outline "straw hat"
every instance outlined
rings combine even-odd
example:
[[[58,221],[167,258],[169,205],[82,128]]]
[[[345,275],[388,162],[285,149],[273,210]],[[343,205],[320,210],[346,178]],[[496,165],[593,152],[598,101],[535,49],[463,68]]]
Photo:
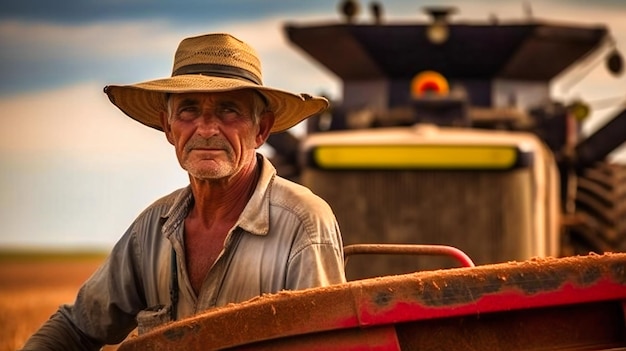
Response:
[[[166,93],[207,92],[219,92],[251,88],[255,89],[265,97],[271,110],[275,116],[275,122],[271,131],[274,133],[286,130],[303,120],[326,109],[329,103],[326,99],[305,94],[295,94],[264,86],[262,82],[261,64],[256,52],[251,46],[228,34],[210,34],[184,39],[180,44],[175,54],[172,74],[171,78],[165,78],[129,85],[109,85],[103,89],[113,104],[130,117],[150,127],[161,130],[160,113],[166,109]]]

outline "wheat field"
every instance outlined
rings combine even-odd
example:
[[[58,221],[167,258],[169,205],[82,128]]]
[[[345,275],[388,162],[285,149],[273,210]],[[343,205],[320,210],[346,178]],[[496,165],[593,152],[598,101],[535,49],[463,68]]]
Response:
[[[32,333],[55,312],[59,305],[66,303],[72,303],[80,286],[96,269],[104,259],[104,254],[73,254],[50,254],[12,253],[0,253],[0,327],[0,351],[11,351],[18,350]],[[115,350],[117,347],[108,347],[104,350]]]

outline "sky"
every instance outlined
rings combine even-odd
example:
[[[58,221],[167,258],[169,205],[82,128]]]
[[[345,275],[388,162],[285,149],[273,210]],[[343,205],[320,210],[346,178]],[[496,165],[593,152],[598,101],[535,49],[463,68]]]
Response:
[[[323,93],[340,100],[341,83],[328,71],[316,64],[286,41],[282,26],[287,22],[305,23],[336,22],[341,19],[336,9],[340,1],[240,0],[189,0],[175,1],[153,0],[68,0],[60,2],[44,0],[0,2],[0,187],[0,249],[28,247],[50,249],[109,249],[142,210],[155,200],[188,183],[187,175],[180,169],[172,148],[162,134],[129,119],[110,103],[102,91],[106,84],[127,84],[169,76],[175,47],[185,37],[211,32],[228,32],[254,45],[261,57],[265,84],[294,92]],[[611,31],[619,49],[626,54],[626,4],[621,0],[594,1],[560,0],[525,1],[446,1],[396,0],[382,2],[385,20],[427,20],[421,9],[429,5],[452,5],[459,9],[453,20],[487,20],[492,14],[503,20],[524,19],[524,8],[530,6],[534,17],[544,20],[590,24],[604,23]],[[581,82],[564,76],[553,81],[553,95],[564,101],[581,98],[592,102],[593,114],[584,128],[589,132],[599,127],[619,108],[626,97],[626,77],[613,78],[600,67],[589,71]],[[616,161],[625,162],[624,152],[611,155]],[[360,18],[366,22],[368,14],[363,10]]]

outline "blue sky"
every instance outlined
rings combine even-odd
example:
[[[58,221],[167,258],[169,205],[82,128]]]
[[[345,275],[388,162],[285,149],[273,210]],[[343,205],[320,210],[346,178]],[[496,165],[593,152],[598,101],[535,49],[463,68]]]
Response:
[[[26,0],[0,3],[0,124],[0,247],[36,246],[50,248],[109,248],[148,203],[188,183],[186,175],[180,170],[172,149],[161,134],[130,120],[109,103],[101,88],[108,84],[126,84],[170,75],[174,49],[183,37],[210,32],[230,32],[257,47],[263,61],[265,84],[295,92],[326,93],[340,99],[339,81],[286,42],[282,30],[284,22],[338,21],[337,6],[340,1],[236,0],[203,1],[95,0],[66,1]],[[534,17],[562,22],[603,23],[610,28],[622,53],[626,52],[626,4],[622,1],[583,1],[544,0],[531,2]],[[383,1],[385,20],[427,19],[420,8],[427,5],[455,5],[460,11],[453,19],[486,20],[491,13],[506,21],[524,18],[523,1],[442,1],[397,0]],[[626,77],[612,78],[602,70],[594,69],[582,81],[566,89],[567,76],[555,82],[554,95],[566,100],[580,97],[591,101],[626,96]],[[605,109],[595,113],[586,129],[594,129],[613,111]]]

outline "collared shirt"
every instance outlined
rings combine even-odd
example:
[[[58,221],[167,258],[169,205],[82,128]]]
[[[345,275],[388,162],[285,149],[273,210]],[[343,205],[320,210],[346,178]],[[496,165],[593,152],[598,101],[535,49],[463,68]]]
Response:
[[[261,173],[256,189],[233,228],[229,232],[219,257],[209,271],[197,296],[192,288],[185,265],[184,232],[184,220],[193,204],[193,195],[189,186],[160,199],[143,211],[115,246],[106,261],[81,288],[73,305],[64,305],[27,343],[24,349],[77,350],[97,349],[103,344],[119,343],[139,324],[140,332],[168,321],[171,310],[170,284],[172,280],[172,247],[175,251],[178,285],[178,303],[175,309],[178,320],[214,307],[244,301],[267,293],[323,286],[345,282],[341,235],[334,215],[327,203],[304,187],[277,176],[275,169],[268,160],[259,155]]]

